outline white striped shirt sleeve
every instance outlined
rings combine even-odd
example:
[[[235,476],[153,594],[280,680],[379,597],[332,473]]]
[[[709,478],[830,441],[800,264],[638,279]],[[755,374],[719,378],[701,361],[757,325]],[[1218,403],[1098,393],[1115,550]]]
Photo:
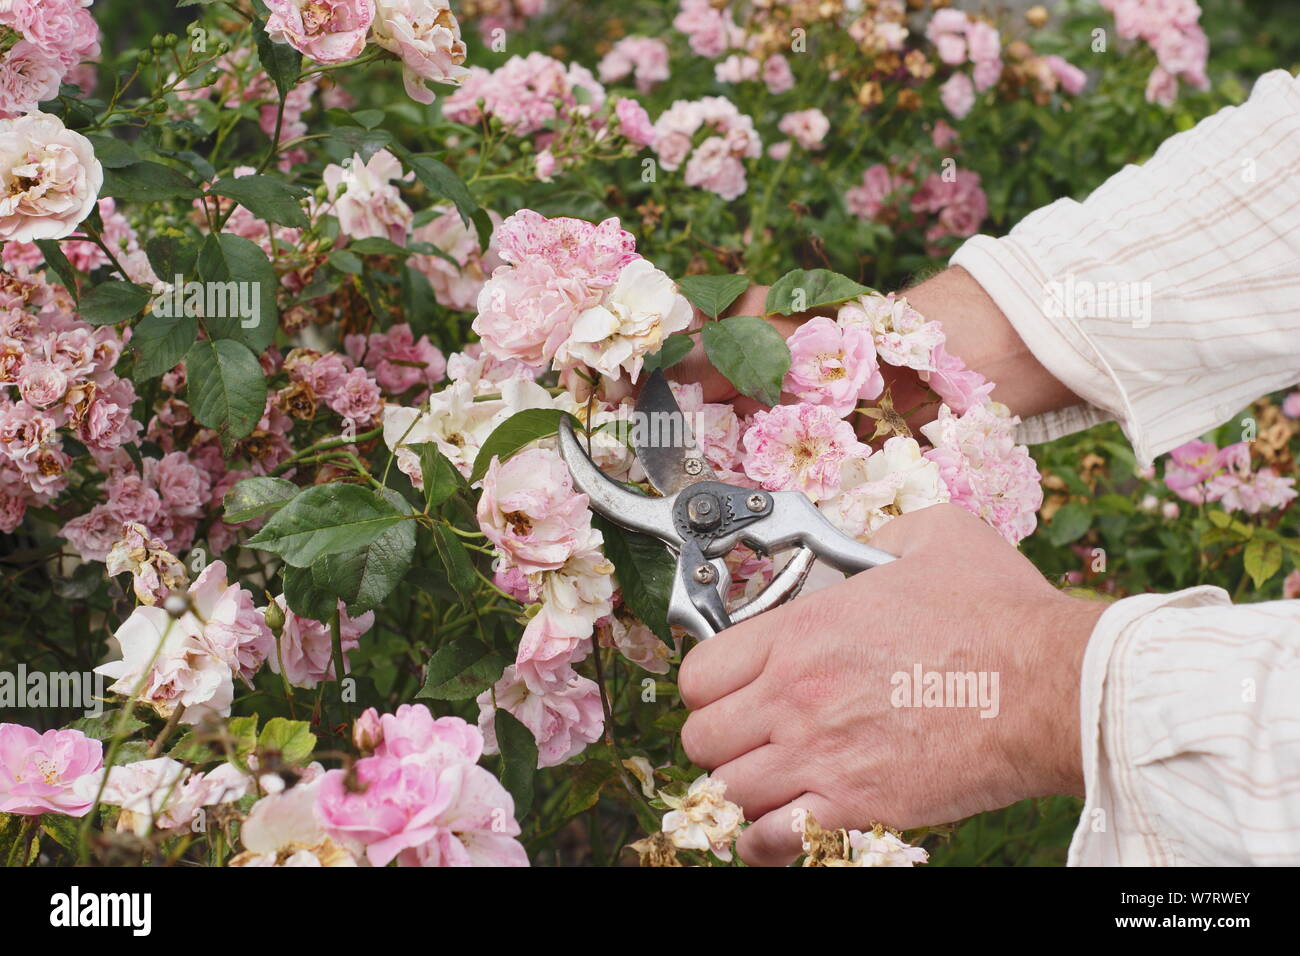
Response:
[[[1081,697],[1086,803],[1070,848],[1070,865],[1300,865],[1300,605],[1296,600],[1232,606],[1222,588],[1199,587],[1167,595],[1141,595],[1118,601],[1103,614],[1085,652]]]
[[[1143,464],[1222,423],[1259,396],[1300,381],[1300,84],[1284,71],[1263,75],[1245,105],[1224,109],[1164,143],[1145,165],[1124,167],[1082,202],[1063,198],[1029,215],[1002,238],[974,236],[950,260],[969,271],[997,304],[1038,360],[1087,404],[1032,417],[1022,425],[1021,439],[1033,444],[1110,419],[1118,420]],[[1063,308],[1052,309],[1053,291]],[[1150,312],[1140,309],[1146,293]]]
[[[1083,404],[1032,418],[1022,425],[1022,441],[1041,442],[1110,419],[1118,420],[1143,464],[1224,422],[1259,396],[1300,381],[1300,84],[1280,70],[1261,77],[1246,104],[1224,110],[1165,142],[1147,163],[1122,169],[1084,201],[1060,200],[1028,216],[1004,238],[974,237],[953,256],[995,300],[1039,362],[1083,400]],[[1300,601],[1233,606],[1221,588],[1198,587],[1169,595],[1139,595],[1118,601],[1103,614],[1089,642],[1081,678],[1082,742],[1086,803],[1068,855],[1071,865],[1300,865]],[[1096,308],[1077,296],[1100,292],[1105,282],[1150,297],[1149,317]],[[1072,282],[1076,297],[1050,306]]]

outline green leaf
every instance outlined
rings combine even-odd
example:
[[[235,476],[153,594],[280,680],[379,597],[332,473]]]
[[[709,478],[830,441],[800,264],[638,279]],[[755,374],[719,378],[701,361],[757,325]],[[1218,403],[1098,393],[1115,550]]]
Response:
[[[282,98],[294,87],[300,70],[302,54],[288,44],[275,42],[266,31],[264,22],[255,18],[253,29],[256,40],[259,61],[266,72],[271,78]]]
[[[378,151],[393,145],[391,133],[381,129],[370,130],[359,126],[345,126],[330,130],[329,134],[330,138],[344,145],[351,153],[360,155],[362,161],[367,163]]]
[[[368,545],[357,550],[323,556],[312,564],[313,581],[317,587],[344,601],[350,615],[359,615],[375,608],[389,596],[411,567],[416,547],[416,524],[412,521],[404,521],[384,531]],[[397,492],[386,490],[382,494],[398,511],[409,511],[409,507]]]
[[[259,361],[245,345],[229,339],[196,341],[186,354],[188,403],[196,421],[219,432],[224,446],[228,448],[236,441],[250,434],[263,414],[267,392],[266,384]]]
[[[47,265],[57,276],[76,301],[79,295],[77,280],[77,272],[66,257],[57,241],[45,239],[35,240],[36,246],[40,249]]]
[[[592,760],[584,762],[574,768],[567,775],[570,790],[564,799],[559,813],[560,819],[567,819],[588,810],[597,803],[600,793],[604,786],[617,778],[619,772],[609,762]]]
[[[538,749],[532,732],[510,713],[503,708],[496,708],[494,715],[496,737],[502,760],[501,782],[510,793],[514,801],[514,814],[517,819],[526,815],[531,807],[538,761]]]
[[[1092,517],[1089,507],[1078,502],[1071,502],[1062,506],[1053,516],[1047,530],[1047,536],[1050,543],[1058,547],[1072,543],[1082,537],[1088,530],[1091,525]]]
[[[310,731],[310,724],[306,721],[295,721],[280,717],[274,717],[269,720],[259,735],[257,745],[258,750],[263,753],[276,751],[280,756],[281,760],[291,765],[298,765],[306,762],[314,752],[317,737]]]
[[[328,591],[316,585],[312,567],[298,568],[286,565],[281,569],[284,597],[291,611],[301,616],[322,622],[328,622],[338,606],[338,598]]]
[[[869,287],[864,286],[844,276],[827,269],[793,270],[784,275],[769,289],[765,304],[766,311],[788,315],[840,303],[872,291]]]
[[[143,317],[134,327],[129,347],[136,354],[135,377],[137,381],[144,381],[169,371],[179,363],[196,341],[199,322],[195,316],[184,315],[179,318],[162,316],[151,312]]]
[[[358,255],[346,249],[337,249],[332,251],[327,255],[327,259],[334,268],[345,274],[359,275],[365,270],[364,262]]]
[[[492,686],[499,679],[509,661],[477,640],[467,639],[444,646],[435,653],[427,664],[425,683],[415,697],[443,700],[460,700],[472,698]]]
[[[593,523],[603,534],[605,555],[614,565],[616,578],[625,606],[660,638],[671,646],[673,639],[667,620],[667,612],[676,570],[675,563],[662,543],[646,535],[622,529],[600,516],[593,516]]]
[[[354,550],[366,546],[394,525],[407,520],[391,503],[368,488],[353,484],[331,483],[305,489],[273,515],[265,526],[247,543],[251,546],[277,554],[294,567],[307,567],[324,555]]]
[[[716,322],[706,323],[702,330],[703,345],[710,362],[743,394],[770,406],[779,403],[783,378],[790,367],[791,359],[789,348],[779,333],[761,318],[754,316],[735,316]]]
[[[465,487],[465,481],[461,474],[441,452],[434,443],[422,443],[407,446],[419,456],[426,504],[430,510],[436,508]]]
[[[1280,570],[1282,565],[1283,549],[1279,541],[1254,538],[1246,546],[1243,557],[1245,570],[1250,576],[1257,591]]]
[[[176,199],[192,200],[202,197],[202,192],[187,176],[173,168],[151,161],[142,161],[118,168],[105,168],[104,173],[104,183],[100,193],[100,198],[111,197],[130,202],[158,202]]]
[[[112,325],[131,319],[140,312],[151,299],[150,291],[137,284],[116,280],[109,280],[93,287],[81,297],[78,310],[81,318],[93,325]]]
[[[203,326],[213,338],[237,340],[258,355],[272,343],[278,323],[277,292],[279,280],[265,252],[253,241],[228,233],[206,238],[200,250],[197,262],[198,274],[205,284],[205,298],[212,300],[214,314],[203,316]],[[252,284],[243,287],[231,283]]]
[[[452,201],[466,226],[474,225],[474,215],[480,208],[461,178],[449,167],[431,156],[411,153],[404,149],[399,149],[397,154],[415,174],[417,178],[434,196],[448,199]],[[480,234],[481,243],[483,238]]]
[[[229,524],[238,524],[253,520],[276,512],[298,494],[299,488],[286,479],[266,476],[253,476],[239,481],[226,492],[223,502],[223,520]]]
[[[659,351],[646,357],[643,364],[643,369],[647,373],[657,369],[666,369],[678,363],[688,355],[694,346],[694,342],[689,335],[681,334],[674,334],[665,339]]]
[[[263,175],[249,175],[235,178],[222,179],[210,189],[209,194],[229,198],[245,207],[256,216],[269,222],[291,227],[306,229],[311,225],[300,203],[306,192],[300,187],[292,186],[274,177]]]
[[[489,435],[476,456],[468,483],[472,484],[483,478],[494,456],[504,461],[533,441],[554,435],[558,432],[560,419],[567,413],[557,409],[526,409],[515,414],[504,421]]]
[[[412,254],[412,250],[402,247],[387,239],[372,236],[349,242],[347,249],[358,255],[386,255],[402,257],[406,257]],[[454,264],[455,259],[448,256]]]
[[[116,732],[118,721],[122,719],[121,710],[117,708],[106,709],[99,715],[75,719],[65,726],[69,729],[79,730],[90,738],[105,741],[110,740]],[[124,736],[130,736],[146,726],[145,722],[137,718],[132,714],[128,714],[125,718],[122,730]]]
[[[699,275],[685,277],[677,281],[678,289],[690,302],[712,318],[716,318],[724,311],[749,287],[751,280],[747,275]]]
[[[1228,513],[1217,509],[1213,509],[1206,513],[1207,517],[1211,524],[1219,528],[1227,528],[1232,522],[1232,518]]]
[[[86,139],[90,141],[96,158],[105,169],[119,169],[139,162],[140,158],[131,146],[122,140],[108,134],[87,134]]]
[[[200,242],[186,236],[170,235],[156,235],[145,241],[145,250],[151,266],[158,277],[167,282],[174,282],[177,276],[183,278],[195,273]]]
[[[445,526],[439,525],[434,528],[433,538],[436,548],[448,574],[448,580],[463,602],[468,605],[472,602],[473,594],[477,579],[471,559],[457,536]]]

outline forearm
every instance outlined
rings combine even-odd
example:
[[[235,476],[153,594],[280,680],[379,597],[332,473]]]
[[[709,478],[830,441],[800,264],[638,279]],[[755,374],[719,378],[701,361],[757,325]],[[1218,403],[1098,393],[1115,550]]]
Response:
[[[1028,348],[994,301],[965,269],[953,267],[906,291],[906,297],[928,320],[941,322],[946,338],[945,349],[996,385],[990,397],[1006,405],[1015,414],[1026,417],[1078,404],[1081,400],[1045,368]]]

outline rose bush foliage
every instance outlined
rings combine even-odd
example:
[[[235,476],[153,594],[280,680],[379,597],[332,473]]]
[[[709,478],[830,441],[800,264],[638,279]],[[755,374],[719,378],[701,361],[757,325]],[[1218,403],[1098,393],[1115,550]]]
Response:
[[[1241,6],[1108,0],[997,20],[916,2],[574,4],[560,0],[184,0],[166,14],[99,0],[12,0],[0,14],[0,484],[6,666],[102,674],[109,702],[103,715],[16,709],[0,728],[0,843],[9,861],[196,862],[220,865],[501,865],[618,861],[728,865],[743,812],[681,752],[674,672],[684,646],[664,620],[672,564],[654,544],[592,516],[554,447],[560,420],[570,416],[612,478],[644,483],[627,447],[634,387],[651,368],[672,368],[696,343],[750,405],[709,402],[698,384],[673,386],[720,478],[755,487],[803,490],[838,527],[863,539],[898,514],[950,499],[984,518],[1064,585],[1107,597],[1213,580],[1245,600],[1300,593],[1292,488],[1300,396],[1275,396],[1150,469],[1139,469],[1115,429],[1101,428],[1027,452],[985,380],[945,351],[942,329],[893,293],[979,231],[997,231],[1056,196],[1079,195],[1214,108],[1240,99],[1264,43],[1212,59]],[[807,821],[806,862],[821,865],[1057,861],[1070,832],[1072,802],[1039,800],[933,832],[826,832]],[[747,551],[731,558],[731,598],[752,597],[780,564]],[[934,421],[913,433],[893,398],[903,384],[935,407]],[[785,343],[762,319],[815,310]],[[735,312],[752,282],[772,285],[757,315]]]

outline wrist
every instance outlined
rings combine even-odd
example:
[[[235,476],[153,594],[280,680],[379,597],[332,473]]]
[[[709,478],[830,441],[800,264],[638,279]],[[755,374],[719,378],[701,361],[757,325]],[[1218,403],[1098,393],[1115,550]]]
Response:
[[[1107,608],[1107,603],[1058,595],[1044,610],[1037,633],[1032,665],[1038,692],[1031,697],[1035,705],[1029,709],[1026,741],[1035,753],[1025,755],[1034,771],[1036,795],[1085,795],[1082,758],[1080,698],[1084,655],[1098,620]]]

